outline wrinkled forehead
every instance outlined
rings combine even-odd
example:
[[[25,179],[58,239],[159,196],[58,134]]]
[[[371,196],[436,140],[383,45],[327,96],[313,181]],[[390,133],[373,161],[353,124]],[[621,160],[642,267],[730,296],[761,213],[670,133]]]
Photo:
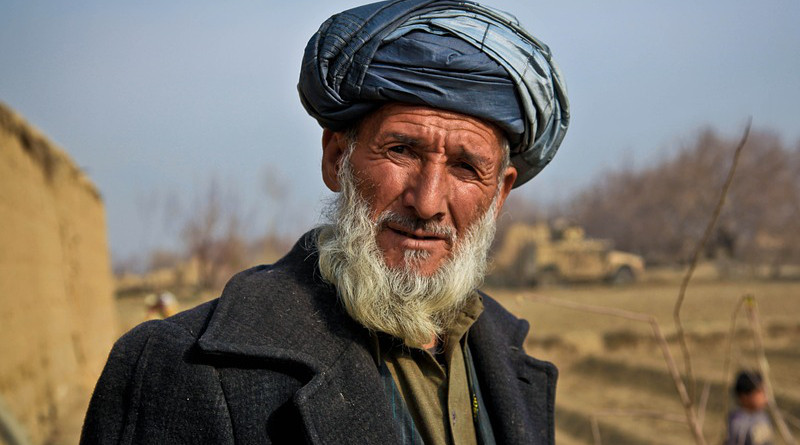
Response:
[[[362,119],[349,135],[351,140],[357,139],[366,144],[378,146],[382,144],[401,144],[424,151],[445,151],[450,155],[456,155],[468,157],[485,165],[495,164],[494,168],[503,169],[510,164],[509,157],[508,141],[503,130],[489,121],[465,114],[431,107],[398,103],[390,103],[382,106]]]
[[[466,114],[438,108],[393,102],[385,104],[363,118],[357,126],[357,132],[366,136],[389,131],[398,128],[404,128],[417,134],[424,135],[439,132],[447,134],[470,134],[491,144],[499,146],[504,136],[503,130],[492,122]]]

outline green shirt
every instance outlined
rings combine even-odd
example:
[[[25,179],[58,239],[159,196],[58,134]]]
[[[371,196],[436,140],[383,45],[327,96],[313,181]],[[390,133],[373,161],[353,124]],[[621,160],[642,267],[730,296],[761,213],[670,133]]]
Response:
[[[469,329],[483,311],[482,298],[475,292],[457,317],[450,330],[435,351],[407,347],[399,340],[385,335],[375,336],[375,357],[378,364],[382,359],[387,365],[419,432],[426,444],[444,444],[473,445],[477,443],[473,417],[473,410],[463,350]]]

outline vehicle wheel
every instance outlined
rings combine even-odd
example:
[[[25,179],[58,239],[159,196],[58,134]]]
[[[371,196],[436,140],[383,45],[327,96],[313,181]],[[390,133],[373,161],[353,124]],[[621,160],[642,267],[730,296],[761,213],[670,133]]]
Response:
[[[561,279],[560,275],[557,269],[552,268],[548,268],[543,270],[537,275],[537,279],[536,281],[538,286],[553,286],[560,283]]]
[[[622,266],[615,272],[610,282],[614,285],[625,285],[633,283],[635,280],[635,276],[631,268],[627,266]]]
[[[535,244],[528,244],[520,250],[520,254],[518,258],[518,264],[516,280],[516,284],[521,287],[525,287],[530,286],[535,283],[537,270],[537,249]]]

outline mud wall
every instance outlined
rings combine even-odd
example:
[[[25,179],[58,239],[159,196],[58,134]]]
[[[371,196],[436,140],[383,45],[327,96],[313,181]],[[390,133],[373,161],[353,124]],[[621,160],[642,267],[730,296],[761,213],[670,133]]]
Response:
[[[116,314],[112,292],[112,282],[103,204],[97,189],[63,152],[6,106],[0,103],[0,394],[6,405],[33,443],[75,443],[89,396],[116,335]]]

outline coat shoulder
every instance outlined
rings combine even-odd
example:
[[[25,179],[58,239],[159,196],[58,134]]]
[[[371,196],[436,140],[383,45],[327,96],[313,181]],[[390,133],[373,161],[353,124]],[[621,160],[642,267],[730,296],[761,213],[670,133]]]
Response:
[[[230,438],[230,422],[225,408],[224,397],[216,372],[212,367],[194,365],[191,361],[193,346],[215,304],[210,302],[164,320],[148,321],[137,326],[121,337],[115,344],[93,394],[83,427],[82,443],[115,443],[120,442],[151,443],[166,440],[188,443],[210,439],[223,442]]]
[[[187,339],[195,339],[202,333],[218,303],[218,299],[215,299],[178,313],[168,318],[161,320],[152,320],[141,323],[122,336],[119,341],[126,343],[138,344],[153,336],[160,336],[164,335],[179,339],[183,337]]]
[[[522,346],[529,331],[530,325],[528,321],[517,317],[502,306],[498,301],[481,291],[479,291],[483,301],[484,307],[484,312],[479,319],[481,323],[482,328],[489,331],[490,335],[499,339],[504,339],[504,343],[518,348]]]

